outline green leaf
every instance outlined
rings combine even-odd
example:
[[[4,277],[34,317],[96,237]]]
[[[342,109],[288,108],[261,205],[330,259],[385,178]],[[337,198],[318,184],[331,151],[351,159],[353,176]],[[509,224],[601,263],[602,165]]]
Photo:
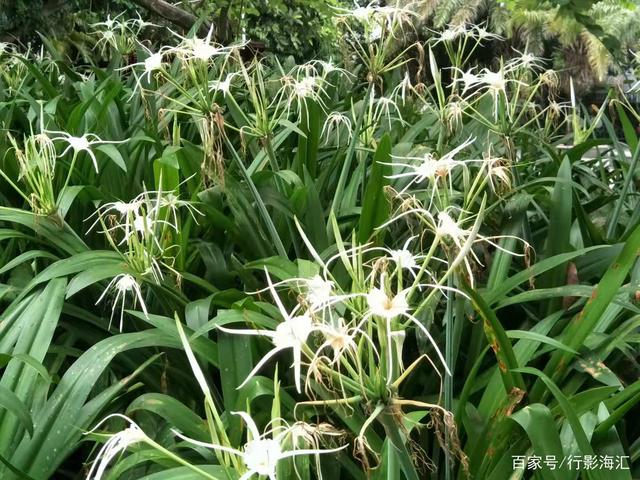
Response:
[[[586,339],[594,330],[599,320],[618,292],[620,287],[626,278],[631,267],[636,263],[640,249],[640,225],[638,225],[624,245],[619,255],[602,278],[582,311],[575,317],[565,330],[563,337],[565,344],[573,350],[578,350],[583,344]],[[552,356],[544,371],[553,381],[558,381],[563,378],[574,355],[566,351],[558,350]],[[531,392],[531,398],[537,401],[542,393],[542,384],[538,382]]]
[[[388,218],[390,205],[385,197],[384,188],[388,183],[387,177],[390,173],[391,151],[391,142],[388,134],[385,134],[381,140],[374,156],[372,165],[362,202],[362,209],[359,224],[358,241],[362,244],[366,243],[376,227],[380,225]]]
[[[547,336],[530,331],[518,330],[510,330],[505,332],[509,338],[525,339],[549,345],[561,350],[564,350],[574,354],[579,353],[565,345],[561,342]]]
[[[156,414],[173,428],[177,429],[186,435],[197,440],[204,441],[210,441],[204,420],[178,400],[168,395],[159,393],[147,393],[138,397],[127,407],[126,414],[129,415],[138,411],[143,410]]]
[[[540,456],[544,459],[547,456],[552,456],[560,462],[564,455],[559,434],[552,414],[548,407],[539,403],[535,403],[524,407],[510,416],[511,419],[519,424],[527,434],[531,442],[534,454]],[[543,479],[556,479],[560,480],[565,477],[560,469],[553,470],[542,468],[539,473]]]
[[[10,390],[0,385],[0,408],[3,408],[16,417],[22,425],[28,432],[31,436],[33,433],[33,424],[29,410],[25,404],[21,401],[19,397]]]
[[[112,160],[119,168],[125,172],[127,172],[127,167],[122,155],[114,144],[104,144],[96,146],[96,150],[99,150]]]
[[[513,351],[512,346],[504,329],[493,311],[478,293],[467,285],[464,285],[462,289],[469,297],[474,308],[482,318],[485,332],[488,342],[491,346],[496,357],[506,393],[510,394],[515,387],[521,390],[526,390],[524,382],[519,372],[513,373],[518,366],[516,358]]]
[[[572,200],[573,196],[571,185],[571,163],[566,157],[558,169],[557,177],[551,200],[549,225],[547,231],[546,258],[552,258],[569,250],[569,241],[572,219]],[[545,287],[555,287],[566,284],[567,268],[567,263],[561,263],[541,275],[540,286]],[[546,314],[549,315],[560,307],[561,299],[552,297],[548,301]]]
[[[139,480],[203,480],[203,476],[200,474],[187,467],[177,467],[140,477]],[[216,479],[223,480],[233,480],[240,477],[234,472],[219,465],[197,465],[197,467]]]

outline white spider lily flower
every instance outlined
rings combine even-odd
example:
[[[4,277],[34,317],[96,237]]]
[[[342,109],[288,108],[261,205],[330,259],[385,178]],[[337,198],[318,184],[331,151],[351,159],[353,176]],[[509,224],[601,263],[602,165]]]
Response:
[[[104,31],[98,31],[97,34],[101,37],[97,41],[94,48],[100,48],[102,53],[104,53],[104,50],[107,45],[111,45],[114,49],[118,50],[118,43],[115,31],[111,30],[106,30]]]
[[[155,52],[148,56],[143,62],[144,68],[144,72],[147,76],[148,80],[150,78],[150,74],[155,71],[161,69],[163,61],[163,56],[162,52]]]
[[[314,62],[321,66],[325,77],[333,72],[337,72],[351,77],[355,76],[352,73],[345,69],[339,67],[333,63],[330,58],[329,61],[318,60]]]
[[[511,78],[507,78],[505,75],[505,70],[501,69],[495,72],[485,68],[480,72],[480,81],[482,85],[481,89],[489,92],[494,98],[494,102],[500,94],[506,94],[506,91],[508,83],[516,83],[522,85],[526,85],[525,82]]]
[[[167,220],[163,222],[169,225],[176,233],[179,231],[178,220],[178,208],[185,208],[192,217],[196,224],[198,223],[196,216],[204,216],[204,214],[193,205],[191,201],[182,200],[173,192],[169,191],[165,192],[161,191],[145,191],[138,195],[135,200],[139,202],[145,201],[148,205],[148,213],[157,217],[160,213],[160,209],[166,209],[169,213]],[[155,198],[151,198],[151,195],[155,195]]]
[[[100,449],[87,476],[87,480],[101,480],[108,466],[112,459],[126,451],[128,447],[137,443],[146,442],[150,439],[133,420],[124,415],[115,413],[106,417],[89,432],[87,434],[92,433],[108,420],[115,417],[121,418],[129,423],[129,427],[111,436]]]
[[[208,61],[214,57],[219,56],[227,56],[237,47],[225,47],[212,41],[213,25],[212,25],[205,38],[200,38],[196,36],[189,38],[181,36],[173,32],[171,32],[183,41],[180,46],[172,48],[171,51],[175,52],[181,56],[185,60],[191,60]]]
[[[375,344],[367,332],[356,326],[349,326],[342,316],[336,320],[332,320],[326,323],[323,323],[318,326],[318,330],[324,338],[323,343],[318,346],[309,364],[307,375],[306,387],[308,387],[310,377],[318,372],[318,367],[325,359],[329,366],[335,367],[340,370],[342,358],[346,355],[353,359],[356,357],[358,348],[357,337],[361,336],[369,343],[377,359],[380,360],[380,355]],[[329,348],[332,350],[332,358],[328,358],[322,353]]]
[[[316,455],[328,453],[334,453],[345,449],[348,445],[333,449],[303,449],[285,450],[281,442],[284,434],[288,433],[288,429],[272,439],[265,434],[261,435],[253,419],[246,412],[231,412],[232,414],[241,416],[247,426],[250,435],[246,443],[241,450],[210,443],[203,442],[189,438],[174,430],[174,434],[183,440],[199,446],[229,453],[241,457],[247,471],[238,480],[247,480],[254,476],[265,476],[272,480],[277,480],[277,465],[280,460],[302,455]]]
[[[97,160],[97,159],[91,148],[95,145],[110,144],[118,144],[126,142],[128,140],[118,141],[108,141],[100,139],[98,136],[92,133],[86,133],[79,137],[74,136],[66,132],[56,131],[50,131],[46,132],[60,136],[50,139],[53,141],[63,141],[68,144],[67,148],[60,154],[60,157],[64,156],[69,150],[73,150],[75,156],[80,152],[85,151],[91,159],[97,174],[99,170]]]
[[[110,290],[114,290],[115,292],[109,326],[110,328],[118,303],[120,303],[120,317],[119,330],[122,331],[123,323],[123,314],[125,306],[127,293],[131,293],[134,307],[138,301],[144,314],[148,318],[147,308],[142,295],[141,288],[136,279],[131,274],[119,274],[111,280],[97,301],[96,305],[102,301]]]
[[[513,50],[519,54],[519,56],[508,61],[505,66],[505,70],[515,70],[520,68],[527,69],[538,69],[542,68],[542,64],[544,61],[544,59],[526,51],[522,52],[514,48]]]
[[[374,112],[374,117],[376,122],[380,120],[383,116],[387,118],[389,128],[391,128],[391,124],[393,117],[391,113],[392,107],[397,115],[397,119],[403,124],[405,123],[402,117],[398,105],[392,98],[384,97],[385,96],[375,99],[376,106]]]
[[[356,327],[349,327],[341,316],[338,320],[337,324],[333,322],[321,325],[319,329],[325,338],[325,342],[317,349],[316,357],[325,347],[330,347],[333,352],[333,358],[332,363],[338,363],[342,355],[346,352],[355,352],[357,345],[355,341],[355,337],[357,333],[362,333],[366,334]]]
[[[105,203],[97,208],[95,212],[88,217],[85,221],[87,221],[96,215],[98,217],[87,230],[87,234],[99,223],[102,218],[111,212],[118,214],[120,223],[124,221],[125,231],[125,236],[127,236],[131,230],[131,220],[137,216],[138,216],[143,204],[144,203],[141,201],[134,200],[130,202],[117,201]]]
[[[463,88],[460,95],[464,95],[469,89],[483,82],[481,76],[473,72],[474,68],[473,67],[468,70],[462,70],[456,67],[452,67],[456,75],[452,84],[454,88],[462,82]]]
[[[237,71],[226,75],[225,80],[213,80],[209,82],[209,92],[216,91],[220,91],[225,97],[230,91],[231,85],[231,81],[233,77],[237,75]]]
[[[399,97],[402,101],[402,105],[405,104],[407,92],[413,89],[408,72],[406,71],[402,81],[393,89],[392,93],[392,97],[398,98]]]
[[[381,288],[374,287],[366,295],[368,310],[358,326],[359,329],[363,323],[371,317],[375,316],[385,319],[388,340],[392,339],[391,330],[391,322],[394,318],[403,317],[418,327],[426,336],[434,348],[438,357],[445,369],[447,374],[452,375],[441,352],[437,344],[426,327],[416,318],[411,314],[407,298],[407,294],[410,288],[405,289],[397,293],[391,297]],[[392,362],[393,354],[391,347],[391,343],[389,342],[388,368],[389,374],[386,382],[391,383]],[[385,281],[381,277],[381,287],[382,287]]]
[[[330,304],[334,298],[332,292],[333,292],[334,282],[326,280],[319,275],[316,275],[306,282],[308,290],[307,293],[307,299],[312,310],[323,307]]]
[[[294,68],[292,72],[282,78],[283,85],[276,96],[279,99],[281,95],[285,97],[286,107],[285,106],[287,115],[294,103],[297,107],[298,116],[301,117],[307,100],[312,100],[318,104],[323,111],[327,109],[323,98],[327,95],[324,86],[325,80],[321,77],[309,72],[314,68],[310,63]],[[296,71],[300,72],[301,68],[308,73],[300,78],[295,75]]]
[[[15,51],[15,47],[13,44],[6,42],[0,42],[0,55],[6,53]]]
[[[529,248],[529,244],[524,240],[516,236],[508,235],[504,235],[487,237],[476,233],[473,239],[472,237],[473,233],[471,229],[462,228],[459,221],[455,221],[447,211],[440,211],[437,216],[437,223],[435,232],[439,237],[451,239],[455,245],[459,250],[463,250],[463,245],[471,239],[472,243],[485,242],[499,250],[515,256],[522,256],[525,254],[519,254],[506,249],[502,247],[494,241],[502,238],[512,238],[523,242],[524,248]],[[464,261],[472,286],[473,284],[473,279],[471,267],[469,260],[465,256]],[[477,263],[482,264],[473,249],[469,249],[471,254]]]
[[[506,91],[507,80],[504,75],[504,71],[501,70],[494,72],[488,69],[483,69],[480,76],[480,80],[487,88],[493,94],[502,93]]]
[[[157,218],[157,215],[152,211],[151,212],[132,216],[132,220],[127,218],[124,225],[124,234],[119,246],[125,244],[130,245],[134,236],[137,236],[144,241],[151,239],[156,248],[161,252],[164,250],[159,238],[160,231],[159,226],[167,226],[173,229],[173,225],[168,221]],[[123,225],[119,225],[113,228],[122,228]]]
[[[305,300],[305,306],[310,313],[314,313],[324,310],[332,305],[340,302],[344,300],[358,296],[357,294],[348,294],[340,295],[334,293],[334,282],[327,279],[317,274],[310,278],[302,278],[296,277],[290,278],[271,284],[274,287],[295,284],[297,289],[301,289]],[[254,292],[255,294],[270,290],[270,286]]]
[[[478,25],[475,25],[471,30],[471,35],[480,41],[489,39],[494,40],[504,40],[504,37],[494,33],[489,32],[486,28]]]
[[[353,9],[336,8],[337,11],[342,12],[337,14],[338,17],[350,17],[364,23],[369,23],[373,18],[376,11],[376,7],[373,7],[373,1],[366,6],[360,6]]]
[[[346,130],[347,134],[347,141],[349,142],[352,140],[353,134],[352,122],[347,116],[339,112],[332,112],[327,117],[323,125],[321,133],[321,137],[325,139],[325,144],[329,144],[329,141],[333,134],[335,134],[336,140],[335,145],[340,146],[340,138],[341,130]]]
[[[392,156],[392,158],[397,158],[407,160],[414,160],[419,162],[417,165],[397,162],[391,163],[388,165],[404,167],[409,170],[387,176],[388,179],[411,178],[411,181],[399,193],[403,193],[414,184],[418,184],[428,180],[434,184],[438,178],[451,178],[450,173],[457,167],[463,167],[467,163],[480,161],[475,159],[459,160],[453,158],[464,149],[475,142],[475,138],[471,137],[445,154],[439,159],[435,159],[432,153],[427,153],[420,157],[402,157]]]
[[[109,30],[114,30],[115,28],[119,28],[122,24],[118,19],[125,13],[123,12],[116,16],[112,19],[109,13],[107,16],[107,20],[101,22],[97,22],[90,25],[92,27],[99,27],[103,26]]]
[[[406,298],[406,290],[401,291],[392,298],[389,297],[382,289],[375,287],[370,290],[366,295],[366,299],[370,315],[379,316],[387,320],[403,315],[408,312],[409,308]]]
[[[151,50],[141,43],[140,46],[147,52],[148,56],[143,60],[139,62],[133,63],[118,70],[125,70],[139,66],[143,66],[143,71],[141,77],[134,74],[136,77],[136,83],[132,95],[133,96],[137,90],[141,88],[141,80],[146,77],[146,81],[150,83],[152,74],[162,69],[164,58],[164,54],[168,47],[163,47],[155,52]]]
[[[408,177],[413,178],[408,185],[402,189],[400,193],[404,193],[413,183],[421,183],[425,180],[435,180],[439,169],[445,166],[446,162],[439,163],[439,161],[435,159],[431,153],[427,153],[421,157],[397,157],[409,160],[417,160],[421,163],[417,165],[396,162],[392,163],[385,163],[389,165],[404,167],[410,169],[407,171],[387,176],[390,179],[395,179]]]
[[[413,254],[412,252],[407,249],[408,243],[415,237],[411,237],[405,244],[401,249],[389,250],[390,257],[396,264],[400,269],[405,269],[409,270],[413,272],[413,270],[419,268],[417,261],[416,261],[418,257]]]
[[[147,27],[159,27],[159,25],[143,20],[139,12],[136,12],[137,16],[137,18],[130,19],[125,22],[132,27],[137,29],[138,33],[142,30]]]
[[[451,101],[446,105],[445,110],[445,122],[448,128],[451,132],[455,131],[462,123],[462,119],[464,114],[464,101]]]
[[[294,80],[291,85],[292,85],[292,90],[296,97],[301,98],[308,98],[313,97],[320,82],[320,78],[316,76],[310,76],[312,75],[301,78],[301,80]]]
[[[440,32],[434,32],[436,35],[433,40],[433,45],[436,45],[440,43],[449,43],[457,39],[458,37],[465,36],[470,33],[470,32],[463,23],[458,25],[450,25],[444,30]]]
[[[293,354],[293,365],[296,389],[300,394],[301,390],[300,378],[302,365],[302,350],[310,334],[317,328],[309,314],[295,315],[300,305],[296,306],[291,313],[287,311],[277,293],[266,268],[265,272],[268,284],[268,288],[278,308],[283,320],[273,331],[260,329],[230,329],[219,326],[218,329],[231,334],[237,334],[265,336],[270,338],[274,346],[257,364],[238,388],[242,388],[274,355],[283,350],[291,349]]]
[[[382,37],[384,31],[382,25],[380,24],[375,24],[371,29],[368,34],[367,38],[368,42],[374,42],[378,40]]]

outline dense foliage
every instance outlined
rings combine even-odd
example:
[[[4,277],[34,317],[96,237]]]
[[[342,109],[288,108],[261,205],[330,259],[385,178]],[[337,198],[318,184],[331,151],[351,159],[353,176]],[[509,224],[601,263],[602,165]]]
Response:
[[[620,92],[612,92],[606,104],[587,111],[572,94],[568,103],[557,97],[559,76],[528,50],[481,69],[472,54],[502,40],[482,27],[464,24],[435,31],[425,42],[411,43],[419,13],[410,8],[370,7],[336,9],[343,57],[296,64],[272,57],[251,58],[243,44],[220,45],[208,37],[167,33],[164,47],[142,41],[150,24],[123,16],[92,27],[97,63],[71,65],[50,42],[38,53],[3,44],[0,60],[0,478],[193,479],[303,478],[386,479],[454,478],[502,479],[529,475],[513,466],[517,456],[617,458],[625,468],[584,471],[541,469],[536,478],[632,479],[639,476],[640,430],[633,420],[640,400],[638,349],[640,269],[639,140],[634,127],[640,116]]]
[[[260,44],[260,48],[272,54],[284,56],[292,55],[299,60],[306,60],[318,54],[334,50],[338,33],[332,20],[336,8],[343,3],[338,0],[250,0],[243,1],[218,0],[214,1],[179,2],[176,7],[192,15],[194,19],[214,26],[214,36],[217,41],[226,43],[243,35]],[[89,56],[87,52],[92,47],[91,38],[86,35],[91,30],[89,26],[108,17],[115,17],[122,13],[133,19],[137,14],[148,21],[166,26],[178,31],[184,30],[182,25],[172,23],[171,18],[162,18],[155,10],[140,8],[147,3],[127,0],[0,0],[0,41],[10,41],[23,44],[40,44],[40,33],[58,42],[58,49],[73,57],[75,50],[85,55],[85,61]],[[152,29],[145,32],[145,38],[157,39],[165,32]]]

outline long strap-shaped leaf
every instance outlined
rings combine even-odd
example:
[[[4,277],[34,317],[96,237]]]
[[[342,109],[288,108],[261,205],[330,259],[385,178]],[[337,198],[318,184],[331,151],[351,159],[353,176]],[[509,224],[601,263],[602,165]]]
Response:
[[[511,343],[504,329],[493,311],[482,297],[474,290],[467,285],[463,285],[463,290],[470,298],[475,310],[479,313],[483,320],[485,333],[488,341],[495,353],[499,368],[506,392],[509,395],[515,387],[524,391],[526,388],[521,374],[512,370],[519,368],[513,351]]]
[[[631,268],[637,260],[640,252],[640,225],[638,225],[623,247],[621,252],[602,278],[582,311],[575,317],[565,330],[563,341],[571,349],[578,350],[587,338],[594,330],[600,318],[619,290]],[[543,372],[558,384],[566,372],[570,362],[575,354],[569,351],[556,350]],[[539,379],[531,392],[531,398],[533,402],[539,401],[545,390],[543,383]]]

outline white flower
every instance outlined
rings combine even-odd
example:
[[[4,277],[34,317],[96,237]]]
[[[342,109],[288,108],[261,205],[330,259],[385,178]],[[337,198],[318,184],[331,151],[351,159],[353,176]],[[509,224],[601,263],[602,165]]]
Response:
[[[364,333],[360,329],[354,328],[349,328],[345,321],[341,316],[336,323],[322,324],[319,328],[325,338],[325,342],[318,348],[316,356],[326,347],[330,347],[333,351],[333,363],[338,362],[343,353],[349,351],[354,352],[357,348],[355,337],[356,333]]]
[[[307,299],[309,302],[309,306],[311,310],[315,310],[319,308],[322,308],[333,303],[335,297],[332,295],[334,283],[331,281],[326,280],[319,275],[315,275],[315,276],[306,281],[307,289]]]
[[[502,36],[490,32],[485,28],[477,25],[471,30],[472,35],[480,41],[487,39],[503,40]]]
[[[166,51],[166,47],[161,47],[158,51],[154,52],[142,44],[138,44],[147,52],[148,56],[143,61],[134,63],[120,69],[118,70],[124,70],[138,66],[143,66],[143,73],[139,78],[136,74],[136,84],[132,93],[132,97],[139,88],[141,88],[141,79],[145,77],[147,82],[151,82],[151,75],[162,68],[164,57],[164,52]]]
[[[180,200],[178,196],[173,192],[166,192],[159,191],[154,192],[158,198],[150,209],[154,214],[159,215],[161,209],[166,210],[170,213],[167,216],[167,224],[172,227],[175,232],[179,233],[178,216],[178,208],[185,208],[197,225],[198,223],[196,215],[203,216],[204,214],[194,206],[192,202],[184,200]],[[146,196],[148,196],[150,192],[144,192],[137,197],[138,202]],[[173,222],[169,221],[171,218]]]
[[[137,29],[138,33],[143,29],[147,27],[158,27],[158,25],[151,22],[144,21],[140,15],[139,12],[136,12],[138,18],[131,19],[127,20],[127,22],[126,23],[132,27]]]
[[[209,91],[221,91],[225,97],[230,91],[231,83],[232,78],[238,74],[234,72],[235,73],[228,73],[224,80],[213,80],[209,82]]]
[[[212,25],[206,37],[202,39],[197,37],[186,38],[179,35],[174,32],[175,35],[182,39],[182,45],[171,49],[173,51],[179,54],[185,60],[194,60],[207,61],[216,56],[227,55],[233,51],[235,47],[225,47],[212,41],[213,27]]]
[[[397,104],[392,98],[384,97],[380,97],[375,100],[376,106],[374,113],[374,117],[378,122],[384,115],[387,119],[389,128],[391,128],[392,115],[391,114],[391,108],[393,108],[398,117],[398,120],[402,123],[404,123],[399,108]]]
[[[87,233],[91,231],[100,221],[102,218],[110,212],[116,212],[119,216],[119,221],[124,222],[125,236],[128,236],[132,226],[131,219],[138,215],[143,202],[134,200],[135,201],[128,202],[118,201],[106,203],[97,208],[95,212],[86,219],[87,220],[97,215],[97,218],[89,228],[88,227]]]
[[[411,91],[413,89],[408,72],[406,71],[402,81],[394,88],[392,93],[392,97],[400,97],[404,106],[406,98],[407,91]]]
[[[457,222],[445,211],[442,211],[437,214],[438,222],[436,229],[436,233],[441,236],[451,238],[458,247],[465,242],[470,232],[468,230],[461,228]]]
[[[536,69],[541,68],[544,59],[526,51],[525,52],[521,52],[516,49],[514,49],[519,55],[518,57],[511,59],[506,65],[506,69],[509,70],[521,68],[528,69]]]
[[[451,101],[446,105],[445,110],[445,115],[446,123],[450,131],[454,131],[457,127],[461,125],[464,113],[464,109],[462,101]]]
[[[523,242],[525,248],[528,248],[528,243],[518,237],[508,235],[487,237],[474,232],[470,229],[461,228],[460,221],[455,221],[447,211],[440,211],[437,216],[437,224],[435,230],[437,236],[450,239],[461,252],[465,244],[470,241],[472,243],[485,242],[503,252],[518,256],[522,256],[524,254],[518,254],[505,249],[492,240],[503,238],[513,238]],[[471,266],[466,255],[463,260],[471,283],[473,286],[473,278]],[[477,262],[481,263],[473,249],[469,248],[470,253]]]
[[[162,52],[153,53],[144,60],[144,66],[145,72],[148,76],[152,72],[161,68],[163,61],[163,56]]]
[[[15,46],[13,44],[6,42],[0,42],[0,55],[4,54],[4,53],[13,51],[15,50]]]
[[[369,309],[358,326],[359,329],[364,322],[372,316],[376,316],[384,319],[387,331],[387,338],[391,340],[391,320],[397,317],[403,317],[407,319],[419,328],[430,341],[447,373],[451,376],[451,373],[442,354],[435,341],[426,327],[416,318],[410,313],[407,298],[407,293],[410,289],[402,290],[391,297],[383,290],[384,286],[384,276],[380,280],[381,288],[374,287],[365,295]],[[388,363],[388,373],[387,382],[391,383],[392,362],[393,354],[391,347],[391,342],[389,342]]]
[[[474,68],[467,70],[462,70],[456,67],[451,68],[456,72],[456,76],[452,85],[454,87],[461,82],[464,86],[460,95],[464,95],[469,89],[478,84],[482,82],[482,78],[478,75],[473,72]]]
[[[456,160],[454,157],[461,151],[475,142],[475,138],[472,137],[467,140],[442,156],[440,159],[436,160],[430,152],[420,157],[399,157],[393,156],[393,158],[400,158],[408,160],[416,160],[420,162],[416,165],[412,164],[394,162],[389,165],[404,167],[409,170],[386,177],[392,179],[403,178],[411,178],[411,181],[399,193],[403,193],[414,184],[421,183],[426,180],[434,182],[439,178],[444,178],[449,177],[454,168],[462,166],[470,162],[476,162],[479,160]]]
[[[120,321],[119,328],[122,332],[123,322],[123,315],[127,293],[131,292],[134,305],[139,302],[145,316],[148,317],[146,305],[142,296],[141,288],[136,279],[131,274],[119,274],[111,280],[97,301],[96,305],[101,302],[106,295],[111,289],[115,290],[115,297],[113,301],[112,311],[109,326],[110,326],[119,301],[121,305],[120,312]]]
[[[483,69],[480,78],[481,82],[493,93],[505,92],[506,90],[507,81],[504,76],[504,72],[500,70],[496,72],[494,72],[488,69]]]
[[[412,270],[418,267],[416,260],[412,252],[404,248],[396,250],[391,250],[390,255],[391,259],[397,264],[399,268],[405,269]]]
[[[222,451],[239,456],[242,460],[247,470],[238,480],[247,480],[255,475],[267,477],[271,480],[278,480],[276,475],[278,462],[283,459],[301,455],[314,455],[337,452],[347,447],[347,445],[339,448],[326,450],[316,449],[306,449],[284,450],[281,441],[282,437],[289,433],[290,428],[272,439],[265,434],[261,435],[253,419],[246,412],[231,412],[232,414],[241,416],[247,426],[249,437],[247,442],[240,451],[229,447],[203,442],[189,438],[174,430],[175,434],[180,438],[195,445]]]
[[[71,148],[76,156],[79,152],[85,151],[90,157],[93,163],[96,172],[98,172],[98,164],[95,155],[91,149],[94,145],[123,143],[127,141],[108,141],[102,140],[96,135],[92,133],[86,133],[79,137],[74,136],[66,132],[54,131],[49,132],[50,133],[60,135],[59,137],[52,138],[52,141],[63,141],[68,144],[67,148],[59,155],[64,156]]]
[[[319,78],[315,76],[307,76],[299,80],[294,80],[292,84],[294,94],[299,98],[303,98],[312,97],[319,82]]]
[[[446,29],[439,33],[435,32],[437,35],[433,44],[436,45],[439,43],[449,43],[461,36],[466,36],[469,32],[464,24],[458,25],[451,25]]]
[[[323,125],[321,133],[321,137],[325,139],[325,143],[328,144],[333,133],[335,133],[336,139],[335,145],[340,145],[340,136],[341,130],[345,129],[347,132],[347,139],[349,143],[353,136],[353,132],[351,120],[345,115],[339,112],[332,112],[327,117]],[[342,124],[344,128],[340,128]]]
[[[371,30],[368,35],[368,41],[370,42],[374,42],[378,40],[382,37],[383,31],[382,25],[379,24],[375,24]]]
[[[277,353],[286,349],[291,349],[293,354],[293,363],[295,382],[297,391],[301,392],[300,378],[302,363],[302,349],[312,331],[317,330],[309,314],[294,315],[299,305],[290,313],[286,310],[275,289],[268,272],[265,267],[265,272],[270,292],[283,318],[283,322],[277,325],[275,330],[230,329],[223,327],[217,327],[222,331],[233,334],[239,334],[265,336],[271,338],[274,347],[260,360],[238,388],[242,387]]]
[[[113,435],[109,439],[100,449],[87,476],[87,480],[101,480],[111,460],[125,451],[131,445],[138,443],[147,441],[148,437],[132,419],[120,414],[111,414],[105,418],[92,430],[87,433],[92,433],[110,418],[117,417],[122,418],[128,422],[130,426],[124,430]]]
[[[494,117],[497,117],[498,109],[498,98],[501,94],[506,96],[508,83],[516,83],[522,85],[527,85],[523,82],[512,78],[509,79],[505,77],[505,71],[502,69],[494,72],[486,68],[481,71],[480,79],[482,84],[481,91],[486,91],[493,97],[494,103]]]
[[[406,298],[406,290],[399,292],[391,299],[381,288],[373,288],[366,294],[366,298],[370,314],[390,320],[398,316],[406,314],[409,308]]]
[[[92,27],[96,27],[103,26],[109,30],[113,30],[118,27],[122,24],[117,19],[122,16],[125,12],[118,14],[117,16],[112,19],[109,13],[106,20],[102,22],[99,22],[91,24]]]

